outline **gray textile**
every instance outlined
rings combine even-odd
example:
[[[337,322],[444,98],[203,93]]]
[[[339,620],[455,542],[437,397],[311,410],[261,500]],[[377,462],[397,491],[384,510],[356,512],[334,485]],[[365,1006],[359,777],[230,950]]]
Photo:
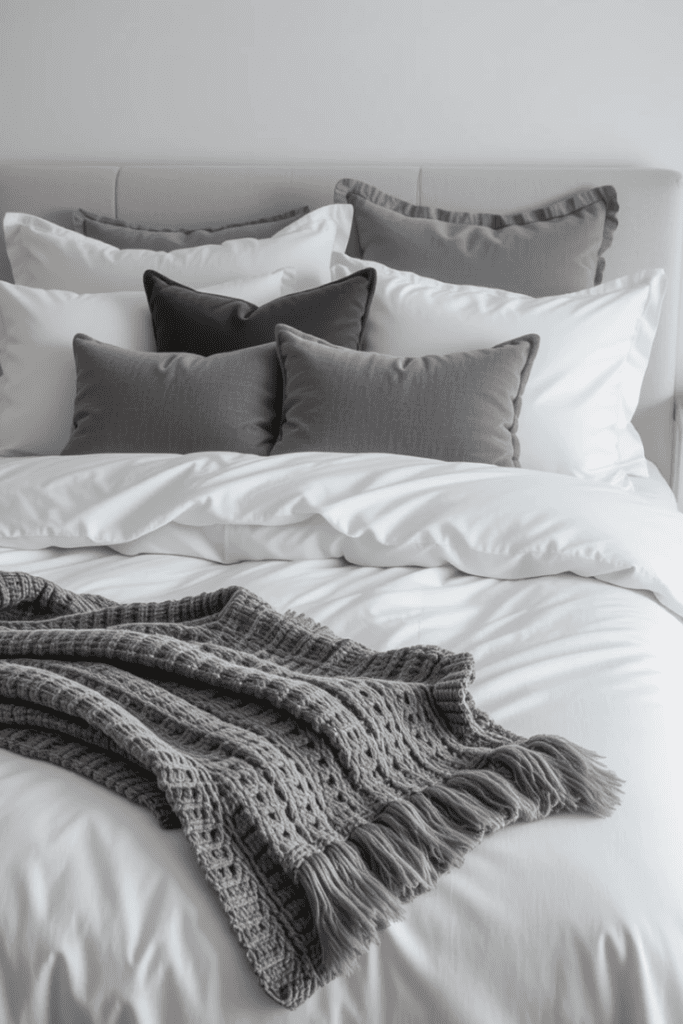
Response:
[[[217,245],[229,240],[245,238],[269,238],[310,211],[309,207],[305,206],[282,214],[249,222],[212,228],[198,228],[190,229],[168,228],[163,229],[137,226],[122,220],[88,212],[82,209],[74,210],[72,217],[74,230],[87,236],[120,248],[156,251],[168,251],[210,244]]]
[[[519,444],[516,431],[525,387],[539,343],[539,335],[528,335],[485,349],[461,353],[398,358],[378,353],[343,350],[281,324],[277,332],[277,345],[283,381],[283,410],[280,434],[271,451],[272,456],[296,451],[387,452],[451,461],[479,462],[503,466],[519,466]]]
[[[545,207],[509,214],[465,213],[415,205],[392,196],[364,182],[344,178],[335,185],[334,201],[351,203],[354,208],[353,229],[348,249],[349,254],[448,283],[496,288],[539,297],[586,289],[602,281],[605,265],[604,252],[610,247],[617,224],[618,202],[612,185],[580,190]]]
[[[231,451],[268,456],[279,425],[278,390],[278,365],[274,343],[208,356],[186,353],[133,352],[80,335],[75,335],[73,344],[77,375],[77,390],[72,433],[61,455],[119,452],[142,453],[150,452],[184,454],[201,451]]]
[[[276,298],[259,306],[239,299],[202,292],[178,283],[155,271],[148,270],[143,273],[143,282],[151,313],[157,351],[193,352],[204,356],[274,342],[276,325],[286,323],[298,329],[321,337],[333,344],[354,349],[361,347],[367,315],[376,284],[376,271],[372,268],[366,268],[340,280]]]
[[[1,572],[0,577],[0,747],[72,769],[151,809],[164,827],[181,826],[267,994],[287,1007],[298,1006],[319,986],[350,967],[383,927],[401,915],[401,904],[429,888],[488,833],[517,820],[531,821],[562,810],[608,815],[617,801],[618,780],[585,751],[555,737],[520,738],[498,727],[475,706],[467,688],[473,676],[472,656],[424,646],[379,653],[335,636],[305,618],[280,613],[240,587],[163,603],[120,605],[98,596],[78,595],[27,574]]]
[[[77,378],[72,434],[61,454],[68,455],[113,452],[145,452],[182,453],[220,449],[267,456],[279,431],[282,400],[282,385],[274,338],[279,320],[321,332],[330,343],[355,349],[361,345],[367,313],[376,282],[376,271],[368,268],[333,283],[288,295],[258,306],[239,299],[199,292],[150,270],[142,275],[150,307],[158,353],[139,353],[104,344],[79,333],[73,341]]]

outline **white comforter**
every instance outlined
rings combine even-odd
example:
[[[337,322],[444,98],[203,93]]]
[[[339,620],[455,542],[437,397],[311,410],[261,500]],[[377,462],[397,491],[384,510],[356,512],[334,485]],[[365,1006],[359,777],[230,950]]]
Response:
[[[19,569],[120,600],[159,599],[240,583],[278,607],[305,612],[344,635],[381,649],[420,642],[473,651],[477,670],[474,699],[501,724],[520,733],[556,732],[599,752],[625,782],[621,807],[607,820],[562,815],[539,823],[515,825],[487,839],[429,893],[416,899],[349,978],[336,980],[294,1013],[276,1006],[261,992],[181,833],[163,833],[145,811],[69,772],[0,750],[0,1021],[252,1024],[263,1021],[468,1024],[666,1022],[683,1021],[683,758],[681,751],[683,668],[683,515],[644,496],[550,474],[391,456],[310,454],[266,458],[214,453],[195,456],[109,456],[2,460],[0,467],[0,569]]]

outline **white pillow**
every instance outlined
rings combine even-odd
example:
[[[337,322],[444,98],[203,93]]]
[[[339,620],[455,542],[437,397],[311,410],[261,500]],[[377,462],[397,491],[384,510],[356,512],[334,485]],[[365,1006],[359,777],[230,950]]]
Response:
[[[365,327],[365,349],[395,356],[436,354],[488,347],[530,332],[540,335],[539,349],[524,393],[518,429],[521,467],[582,476],[617,484],[625,484],[627,475],[648,475],[642,443],[630,421],[636,408],[659,317],[665,289],[664,270],[644,271],[577,292],[539,298],[493,289],[447,284],[379,264],[334,254],[333,279],[338,279],[369,265],[377,269],[377,285]]]
[[[120,249],[35,216],[23,213],[7,213],[4,218],[4,229],[8,255],[15,284],[50,289],[67,289],[78,293],[133,290],[141,290],[143,270],[153,269],[181,283],[197,288],[236,277],[251,277],[270,273],[282,267],[293,267],[298,274],[294,290],[302,290],[331,282],[330,261],[333,250],[344,251],[350,234],[353,210],[350,204],[333,204],[312,211],[267,239],[242,239],[166,252]]]
[[[72,344],[75,333],[84,333],[102,341],[133,351],[156,351],[151,317],[145,293],[136,291],[79,294],[71,291],[38,289],[0,282],[0,455],[42,455],[59,454],[70,436],[76,387],[76,375]],[[282,295],[291,275],[288,270],[281,270],[261,278],[234,280],[200,290],[241,298],[259,305]]]

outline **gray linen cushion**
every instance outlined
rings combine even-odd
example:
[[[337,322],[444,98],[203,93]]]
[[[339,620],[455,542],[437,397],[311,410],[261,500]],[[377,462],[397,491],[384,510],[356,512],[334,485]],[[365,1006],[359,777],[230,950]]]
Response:
[[[264,219],[212,228],[181,229],[167,228],[162,229],[135,225],[122,220],[92,213],[81,209],[74,210],[72,214],[73,229],[92,238],[123,249],[143,249],[153,251],[170,251],[209,244],[220,244],[225,241],[250,237],[259,239],[270,238],[277,232],[309,212],[309,206],[303,207]]]
[[[335,344],[355,349],[360,347],[368,311],[378,277],[374,268],[366,268],[345,278],[311,289],[282,296],[260,306],[239,299],[201,292],[176,282],[155,271],[145,270],[143,281],[152,318],[157,351],[188,351],[206,356],[221,352],[274,342],[276,325],[283,322]]]
[[[531,334],[486,349],[454,354],[396,358],[379,353],[355,352],[338,348],[284,325],[278,326],[276,341],[284,387],[281,431],[270,455],[300,451],[389,452],[449,461],[481,462],[502,466],[519,466],[519,445],[516,432],[522,397],[539,343],[539,336]]]
[[[618,223],[616,214],[619,209],[615,189],[611,186],[584,189],[546,206],[507,215],[457,212],[410,204],[356,179],[341,179],[335,187],[334,202],[351,203],[354,208],[354,223],[347,253],[392,267],[449,283],[496,288],[539,297],[581,290],[602,282],[605,265],[604,252],[610,246]]]
[[[280,420],[275,401],[278,369],[274,343],[207,357],[189,353],[155,353],[130,351],[77,334],[72,341],[77,372],[77,386],[72,434],[61,455],[125,452],[136,453],[152,452],[186,454],[192,452],[221,450],[268,455]]]

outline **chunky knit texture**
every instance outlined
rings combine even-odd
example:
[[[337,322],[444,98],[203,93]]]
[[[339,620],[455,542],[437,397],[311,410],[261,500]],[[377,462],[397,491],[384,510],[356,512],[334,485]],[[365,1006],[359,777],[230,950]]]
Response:
[[[618,801],[619,781],[589,753],[557,737],[540,736],[526,740],[498,727],[475,706],[467,688],[473,677],[472,656],[425,645],[379,653],[342,638],[300,616],[279,613],[239,586],[170,602],[122,605],[92,595],[78,595],[24,573],[0,573],[0,746],[71,769],[152,810],[163,827],[182,827],[266,992],[279,1003],[294,1008],[333,977],[348,970],[383,928],[401,916],[401,904],[427,889],[488,833],[517,820],[531,821],[562,810],[607,815]]]

